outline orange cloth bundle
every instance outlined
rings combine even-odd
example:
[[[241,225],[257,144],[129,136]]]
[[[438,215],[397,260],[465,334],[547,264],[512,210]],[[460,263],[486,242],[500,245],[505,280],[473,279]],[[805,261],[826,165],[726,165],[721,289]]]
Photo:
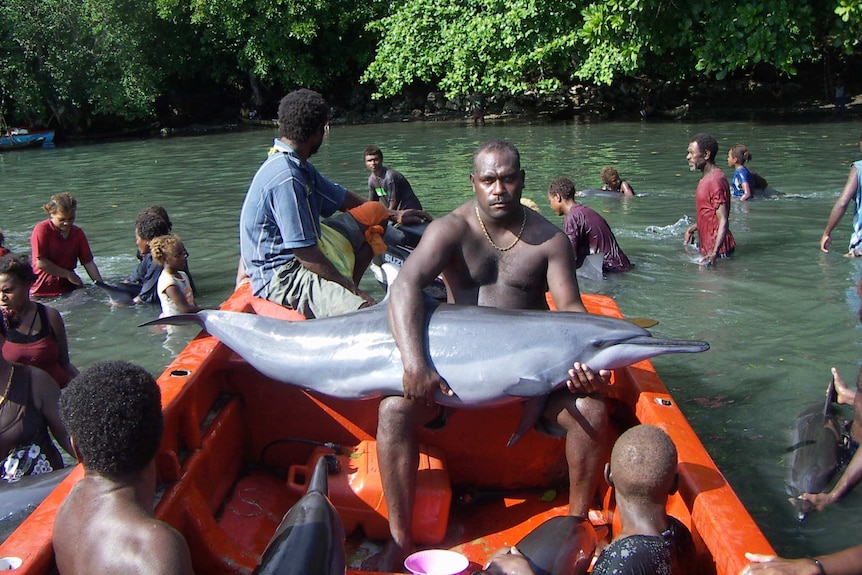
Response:
[[[349,210],[348,212],[358,223],[368,226],[364,233],[366,241],[372,248],[374,254],[378,255],[386,251],[387,247],[383,239],[384,228],[381,224],[387,221],[389,216],[389,212],[381,203],[374,201],[367,201],[359,206]]]

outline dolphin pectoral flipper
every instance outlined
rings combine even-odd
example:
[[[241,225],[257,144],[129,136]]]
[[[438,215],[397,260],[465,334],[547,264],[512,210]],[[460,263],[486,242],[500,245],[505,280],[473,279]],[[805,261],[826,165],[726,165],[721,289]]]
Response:
[[[507,447],[511,447],[516,443],[531,429],[535,426],[542,414],[547,404],[548,398],[547,394],[524,401],[521,417],[515,431],[507,443]]]
[[[546,394],[548,393],[548,384],[534,379],[520,378],[515,384],[508,386],[505,390],[505,394],[515,397],[531,398]]]

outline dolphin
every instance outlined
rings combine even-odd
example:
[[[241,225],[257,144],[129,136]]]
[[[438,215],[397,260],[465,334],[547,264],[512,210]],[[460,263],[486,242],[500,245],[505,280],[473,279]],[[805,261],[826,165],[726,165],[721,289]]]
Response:
[[[558,516],[549,519],[534,529],[514,546],[527,559],[535,575],[584,575],[589,567],[597,545],[597,535],[592,525],[586,518],[575,516]]]
[[[25,476],[14,482],[0,481],[0,541],[2,541],[24,521],[59,483],[68,476],[75,466],[73,465],[49,473]]]
[[[834,394],[834,383],[830,383],[825,404],[821,402],[815,403],[800,411],[795,420],[791,446],[787,449],[785,486],[799,521],[803,521],[814,508],[811,502],[798,498],[802,493],[820,493],[826,490],[842,462],[841,425],[833,400]]]
[[[111,305],[118,305],[127,306],[133,304],[133,299],[140,293],[140,286],[133,284],[110,284],[103,281],[96,281],[95,284],[107,294],[110,299]]]
[[[627,197],[624,193],[610,190],[598,189],[585,189],[576,192],[575,195],[577,197],[595,197],[618,198]]]
[[[604,254],[600,252],[594,254],[590,254],[586,256],[581,266],[576,270],[577,278],[580,279],[586,279],[594,281],[601,281],[605,279],[603,268]]]
[[[252,575],[344,575],[346,571],[346,560],[344,547],[345,533],[340,517],[328,497],[327,457],[320,457],[316,464],[306,494],[289,509],[266,548],[259,564]]]
[[[594,370],[620,368],[661,354],[705,352],[710,346],[705,342],[656,339],[646,330],[624,320],[585,313],[503,309],[426,301],[426,326],[429,360],[455,393],[450,397],[436,391],[435,402],[454,407],[490,407],[547,395],[564,384],[574,361],[584,362]],[[197,323],[265,375],[278,381],[341,399],[363,399],[403,394],[403,370],[400,354],[388,325],[388,298],[380,304],[338,316],[304,321],[288,321],[240,312],[210,310],[165,317],[141,325]]]

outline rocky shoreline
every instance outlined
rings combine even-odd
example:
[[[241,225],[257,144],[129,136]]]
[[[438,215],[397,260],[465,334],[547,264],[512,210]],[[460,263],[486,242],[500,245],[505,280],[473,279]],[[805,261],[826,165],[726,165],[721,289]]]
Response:
[[[839,121],[862,117],[862,93],[848,94],[843,108],[796,83],[769,84],[746,82],[672,85],[621,84],[610,87],[575,85],[564,87],[554,93],[541,95],[527,93],[522,95],[497,94],[482,96],[485,123],[509,122],[530,123],[629,121],[763,121],[786,122]],[[346,102],[337,102],[332,106],[331,121],[332,125],[408,122],[472,121],[471,97],[447,98],[439,91],[382,100],[356,94]],[[226,131],[252,126],[273,129],[277,124],[264,112],[252,120],[240,117],[239,111],[230,108],[211,120],[183,122],[181,117],[172,117],[168,123],[163,123],[157,133],[163,136],[188,135]]]

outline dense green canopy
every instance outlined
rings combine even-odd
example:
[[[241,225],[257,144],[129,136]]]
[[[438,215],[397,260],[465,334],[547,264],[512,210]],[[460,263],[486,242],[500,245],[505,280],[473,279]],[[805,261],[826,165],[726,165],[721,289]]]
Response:
[[[153,118],[158,103],[205,90],[215,98],[233,94],[240,100],[262,105],[268,91],[276,94],[303,85],[350,100],[370,93],[395,97],[414,85],[456,96],[479,92],[542,93],[573,82],[607,85],[624,78],[645,77],[671,81],[724,78],[765,67],[786,78],[792,78],[800,64],[822,61],[834,72],[846,56],[858,56],[862,24],[862,5],[856,0],[690,0],[686,2],[655,0],[407,0],[359,2],[348,0],[76,0],[5,0],[0,5],[0,110],[10,121],[40,123],[56,122],[65,127],[81,127],[106,116],[128,122]]]

